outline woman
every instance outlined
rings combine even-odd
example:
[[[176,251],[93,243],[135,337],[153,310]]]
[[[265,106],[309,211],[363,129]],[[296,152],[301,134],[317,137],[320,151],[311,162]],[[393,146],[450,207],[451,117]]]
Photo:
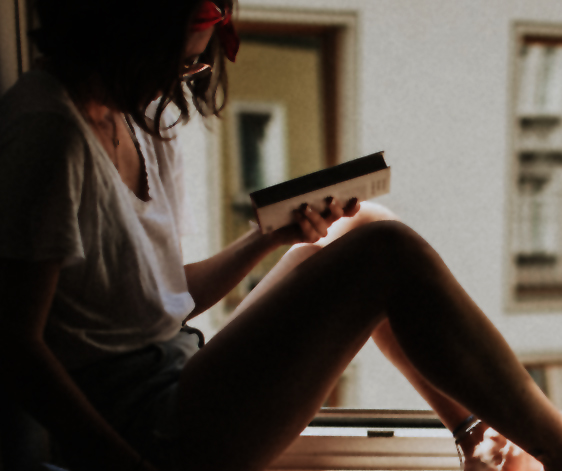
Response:
[[[562,468],[562,418],[540,392],[497,331],[457,283],[433,249],[412,230],[377,210],[373,214],[351,202],[328,201],[322,216],[308,207],[295,213],[295,224],[265,236],[254,230],[212,258],[182,267],[180,247],[182,200],[178,176],[180,162],[166,126],[166,106],[173,101],[185,122],[189,114],[181,79],[187,78],[197,111],[204,115],[218,114],[217,91],[225,83],[223,56],[234,59],[238,43],[230,21],[231,1],[143,0],[37,1],[42,28],[33,34],[46,59],[44,70],[25,75],[0,101],[0,141],[2,172],[0,261],[0,370],[15,399],[48,428],[61,446],[71,469],[138,470],[259,470],[272,461],[306,426],[345,367],[370,337],[388,339],[382,347],[426,397],[440,399],[433,404],[449,427],[458,429],[460,443],[471,456],[486,425],[467,421],[468,409],[541,461],[548,471]],[[236,311],[234,319],[203,348],[192,328],[179,330],[183,320],[204,312],[235,286],[263,256],[280,246],[306,243],[295,247]],[[158,98],[154,112],[146,110]],[[202,63],[215,67],[212,75]]]

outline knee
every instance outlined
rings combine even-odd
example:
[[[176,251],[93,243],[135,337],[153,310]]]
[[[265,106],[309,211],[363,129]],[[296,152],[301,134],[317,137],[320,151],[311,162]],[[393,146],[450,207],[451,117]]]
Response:
[[[411,280],[411,274],[413,266],[421,266],[415,261],[423,259],[419,255],[422,249],[423,240],[411,229],[403,223],[393,220],[385,220],[367,223],[353,230],[325,249],[327,255],[337,256],[340,263],[338,270],[340,279],[351,280],[349,285],[360,287],[361,295],[373,297],[373,302],[380,302],[381,298],[388,299]],[[367,287],[367,292],[361,290]]]
[[[400,221],[392,219],[384,220],[369,221],[357,228],[354,232],[360,234],[363,242],[371,245],[376,242],[381,244],[387,248],[398,245],[403,246],[411,240],[415,238],[415,232],[409,227]]]
[[[356,227],[371,222],[390,220],[399,221],[400,219],[397,215],[388,208],[380,204],[372,202],[366,201],[361,203],[360,210],[351,220],[356,220]]]
[[[385,221],[398,221],[399,217],[385,206],[371,202],[365,201],[361,203],[360,208],[356,215],[350,218],[343,218],[339,220],[346,231],[351,230],[372,222]]]
[[[382,205],[370,202],[362,202],[359,211],[352,218],[343,217],[335,222],[329,229],[328,236],[318,241],[315,245],[323,247],[334,241],[344,235],[360,227],[372,222],[383,221],[399,220],[398,216]]]
[[[397,220],[378,220],[380,221],[369,222],[359,227],[353,231],[357,236],[355,243],[361,250],[372,262],[381,268],[385,266],[390,268],[402,270],[407,269],[406,265],[410,266],[417,260],[425,259],[424,254],[431,250],[427,242],[412,229],[408,226]]]

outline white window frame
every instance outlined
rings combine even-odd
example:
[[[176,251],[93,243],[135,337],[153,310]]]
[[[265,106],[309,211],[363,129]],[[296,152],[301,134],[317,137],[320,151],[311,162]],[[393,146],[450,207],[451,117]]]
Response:
[[[514,260],[514,236],[517,213],[520,209],[517,205],[518,185],[518,180],[521,174],[520,152],[525,150],[523,141],[520,137],[521,119],[525,117],[535,118],[539,115],[534,114],[529,110],[520,109],[521,64],[519,58],[519,50],[524,36],[538,36],[562,38],[562,25],[527,22],[516,22],[513,26],[511,32],[510,62],[509,111],[508,132],[510,137],[506,165],[508,177],[506,188],[506,241],[504,253],[504,271],[506,280],[504,296],[506,312],[519,313],[558,311],[562,310],[562,295],[558,298],[530,298],[526,300],[518,300],[516,294],[516,288],[518,277],[518,270]],[[540,116],[546,117],[550,114],[546,109]],[[562,113],[558,113],[559,117],[562,125]],[[562,226],[562,219],[558,222]],[[562,263],[561,259],[558,263]]]
[[[233,182],[236,203],[250,203],[249,197],[243,183],[243,178],[240,133],[240,114],[245,113],[267,114],[271,116],[264,139],[264,186],[269,186],[286,180],[288,175],[287,143],[286,116],[285,106],[279,103],[243,101],[236,101],[229,104],[228,117],[233,128],[229,141]]]

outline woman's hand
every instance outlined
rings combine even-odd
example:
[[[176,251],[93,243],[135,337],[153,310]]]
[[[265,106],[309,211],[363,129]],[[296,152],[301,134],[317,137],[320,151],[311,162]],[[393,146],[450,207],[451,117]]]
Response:
[[[360,207],[356,198],[350,199],[344,207],[334,198],[330,197],[326,199],[326,208],[320,213],[316,211],[307,204],[303,204],[299,209],[294,211],[294,215],[295,223],[291,225],[281,228],[273,232],[270,236],[278,243],[284,245],[292,245],[298,243],[315,243],[320,239],[327,236],[328,230],[333,223],[343,217],[352,217],[359,211]]]

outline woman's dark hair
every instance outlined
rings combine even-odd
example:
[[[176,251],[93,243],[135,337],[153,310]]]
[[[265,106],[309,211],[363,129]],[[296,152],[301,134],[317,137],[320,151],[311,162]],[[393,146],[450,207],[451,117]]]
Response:
[[[181,111],[180,119],[185,123],[189,118],[189,108],[181,78],[188,29],[194,15],[202,5],[202,0],[36,0],[36,8],[41,26],[29,34],[44,57],[46,65],[62,82],[78,104],[93,99],[130,115],[139,126],[150,134],[161,137],[160,118],[167,105],[173,103]],[[218,115],[225,103],[227,83],[224,62],[224,54],[215,33],[207,48],[198,60],[213,66],[213,74],[197,80],[189,86],[195,107],[203,116]],[[160,95],[153,126],[147,123],[145,115],[147,106]],[[222,11],[233,8],[233,0],[213,0]],[[217,97],[219,88],[223,89],[220,105]]]

